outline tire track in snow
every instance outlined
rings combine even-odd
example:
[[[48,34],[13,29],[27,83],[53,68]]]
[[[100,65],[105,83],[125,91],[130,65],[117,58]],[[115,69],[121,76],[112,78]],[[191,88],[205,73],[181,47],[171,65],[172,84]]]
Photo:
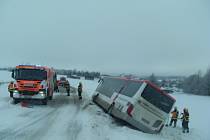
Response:
[[[17,139],[15,138],[18,134],[19,135],[22,133],[26,132],[28,128],[32,127],[34,125],[39,122],[41,122],[39,121],[47,117],[48,116],[49,116],[56,110],[53,110],[45,114],[40,116],[41,117],[38,117],[30,122],[31,123],[26,123],[25,125],[21,125],[21,127],[15,128],[11,128],[2,130],[0,133],[0,139],[2,140],[6,139],[10,139],[14,138]]]
[[[79,134],[82,129],[82,125],[77,122],[79,121],[71,121],[68,126],[67,129],[66,133],[68,133],[67,138],[67,139],[72,140],[77,140],[77,138]]]
[[[28,140],[28,139],[32,140],[47,139],[51,137],[53,137],[49,135],[57,130],[60,131],[64,131],[59,133],[61,133],[64,135],[63,138],[72,140],[76,140],[78,136],[82,129],[82,125],[80,121],[76,118],[78,117],[80,113],[84,103],[87,99],[85,96],[82,101],[78,100],[78,97],[76,93],[72,93],[70,97],[56,93],[53,100],[49,102],[48,106],[43,106],[43,108],[38,105],[37,109],[36,106],[28,111],[20,110],[20,113],[16,114],[15,114],[14,118],[17,117],[22,119],[22,121],[17,122],[13,125],[8,128],[7,128],[0,130],[0,140],[6,140],[10,139],[21,140]],[[10,107],[14,108],[18,106],[10,104],[8,105],[8,102],[11,101],[9,97],[3,97],[2,101],[4,100],[5,104],[3,104],[3,108],[4,108],[9,111]],[[58,125],[61,129],[59,130],[57,128]],[[24,117],[26,117],[26,121],[24,121]],[[5,108],[7,105],[8,107],[6,108]],[[30,122],[27,121],[30,120]]]
[[[73,114],[71,118],[68,122],[68,126],[66,130],[67,138],[69,140],[77,140],[77,138],[82,129],[82,125],[77,118],[77,116],[81,115],[79,114],[81,110],[81,104],[84,103],[85,98],[84,97],[82,101],[78,100],[76,100],[74,99],[76,98],[74,94],[73,96],[76,109],[74,114]]]
[[[82,126],[80,122],[79,122],[77,118],[80,112],[80,103],[79,101],[73,102],[72,103],[74,96],[69,97],[71,98],[65,98],[56,104],[53,105],[58,106],[59,106],[59,114],[53,123],[50,130],[46,133],[44,137],[40,138],[44,140],[46,139],[57,140],[57,139],[68,140],[76,140],[82,128]],[[61,96],[58,98],[62,99],[63,97]],[[63,105],[64,104],[66,105]]]
[[[50,124],[50,127],[46,126],[41,129],[40,129],[34,133],[35,134],[28,138],[31,140],[34,138],[35,138],[34,140],[37,140],[37,138],[41,140],[49,139],[53,140],[54,139],[60,139],[64,140],[65,139],[72,140],[76,139],[80,129],[80,125],[75,120],[75,119],[79,112],[78,108],[72,104],[72,99],[64,96],[59,96],[56,103],[55,103],[51,105],[58,108],[57,112],[55,116],[50,116],[50,120],[49,118],[45,123],[46,124]],[[47,131],[43,131],[46,129],[48,129]],[[70,127],[73,129],[68,129]]]
[[[57,117],[60,113],[59,109],[58,108],[56,109],[51,113],[53,114],[51,114],[45,118],[39,121],[38,123],[28,127],[26,132],[22,133],[18,135],[17,136],[18,139],[23,140],[40,140],[46,135],[49,130],[50,132],[52,125],[53,127],[53,121],[54,123]]]
[[[78,100],[77,99],[74,103],[72,97],[75,98],[74,95],[70,98],[69,98],[65,96],[58,96],[54,101],[50,102],[49,103],[48,107],[44,108],[40,108],[41,112],[37,114],[37,111],[39,111],[39,108],[32,111],[27,112],[23,112],[17,115],[22,118],[28,116],[27,120],[32,117],[31,122],[25,124],[21,124],[21,123],[25,123],[24,121],[19,123],[20,125],[19,127],[15,126],[0,131],[0,139],[3,140],[11,139],[24,140],[36,140],[47,139],[52,137],[51,134],[56,131],[60,131],[59,134],[63,134],[64,135],[62,139],[64,138],[72,140],[76,140],[82,128],[82,126],[80,122],[76,119],[79,114],[81,110],[81,104],[84,102],[85,98],[82,102]],[[49,110],[50,108],[50,111],[45,112],[45,110]],[[58,125],[61,129],[56,128]]]

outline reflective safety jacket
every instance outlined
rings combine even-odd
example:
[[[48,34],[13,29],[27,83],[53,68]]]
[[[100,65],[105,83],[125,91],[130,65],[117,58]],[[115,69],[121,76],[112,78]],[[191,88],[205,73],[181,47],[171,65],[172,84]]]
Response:
[[[8,90],[9,92],[14,90],[15,88],[13,83],[10,83],[8,86]]]
[[[172,116],[172,119],[177,119],[179,115],[179,111],[177,110],[175,110],[171,112]]]
[[[181,119],[186,122],[189,122],[189,114],[190,113],[186,112],[184,114],[183,112]]]

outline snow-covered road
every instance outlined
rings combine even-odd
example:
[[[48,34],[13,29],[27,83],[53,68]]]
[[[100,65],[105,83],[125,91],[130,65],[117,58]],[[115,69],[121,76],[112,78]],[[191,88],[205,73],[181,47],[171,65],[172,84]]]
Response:
[[[12,100],[8,97],[1,97],[0,104],[1,115],[0,134],[0,140],[7,139],[31,140],[48,139],[64,139],[62,140],[69,139],[76,139],[79,133],[82,128],[80,121],[77,119],[81,111],[81,105],[83,105],[84,101],[78,101],[76,94],[69,97],[63,94],[55,93],[54,100],[50,101],[47,106],[39,105],[39,102],[37,102],[30,108],[23,107],[19,104],[15,105],[11,104]],[[1,89],[6,89],[6,85],[2,85]],[[1,94],[6,92],[1,91]]]
[[[176,107],[177,105],[180,110],[188,106],[190,113],[190,134],[183,134],[181,131],[181,123],[179,120],[177,128],[165,127],[161,133],[157,135],[148,134],[132,129],[125,124],[116,120],[105,113],[97,106],[91,103],[91,96],[97,85],[97,81],[93,81],[77,80],[69,79],[72,86],[76,87],[79,81],[82,81],[85,91],[83,100],[79,102],[77,95],[72,93],[70,97],[66,96],[66,94],[55,93],[54,99],[45,106],[36,102],[31,108],[23,107],[19,104],[14,105],[7,91],[7,84],[0,85],[0,140],[72,140],[114,140],[118,139],[122,140],[126,140],[130,139],[135,140],[210,140],[210,134],[209,132],[210,128],[210,110],[208,109],[210,105],[210,97],[199,96],[182,94],[180,93],[173,94],[177,100]],[[0,72],[0,81],[2,81],[1,75],[3,75],[3,81],[10,81],[10,73]]]
[[[7,84],[2,84],[0,87],[0,140],[32,140],[44,140],[48,139],[52,140],[56,140],[60,139],[65,140],[76,140],[80,134],[86,122],[84,122],[85,119],[90,117],[88,113],[84,113],[83,111],[86,107],[90,101],[90,96],[84,92],[84,96],[82,101],[78,99],[77,93],[71,93],[71,96],[69,98],[64,92],[63,94],[59,93],[54,93],[54,97],[52,101],[49,101],[47,106],[42,105],[38,102],[29,103],[29,107],[22,107],[21,103],[17,104],[13,104],[12,100],[9,96],[7,89]],[[5,82],[11,80],[9,72],[1,72],[1,77]],[[74,81],[70,84],[77,87],[78,81]]]

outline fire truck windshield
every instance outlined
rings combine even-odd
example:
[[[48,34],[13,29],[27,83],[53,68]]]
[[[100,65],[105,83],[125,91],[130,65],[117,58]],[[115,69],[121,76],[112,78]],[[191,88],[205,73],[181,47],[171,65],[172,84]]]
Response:
[[[18,69],[14,71],[14,78],[17,80],[46,80],[47,78],[47,72],[43,70],[37,69]]]

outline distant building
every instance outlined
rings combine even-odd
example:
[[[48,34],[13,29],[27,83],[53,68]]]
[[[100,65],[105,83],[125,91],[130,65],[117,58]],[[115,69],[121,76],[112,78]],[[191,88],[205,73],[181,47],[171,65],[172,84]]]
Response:
[[[67,78],[78,79],[80,79],[80,76],[74,75],[67,75]]]

